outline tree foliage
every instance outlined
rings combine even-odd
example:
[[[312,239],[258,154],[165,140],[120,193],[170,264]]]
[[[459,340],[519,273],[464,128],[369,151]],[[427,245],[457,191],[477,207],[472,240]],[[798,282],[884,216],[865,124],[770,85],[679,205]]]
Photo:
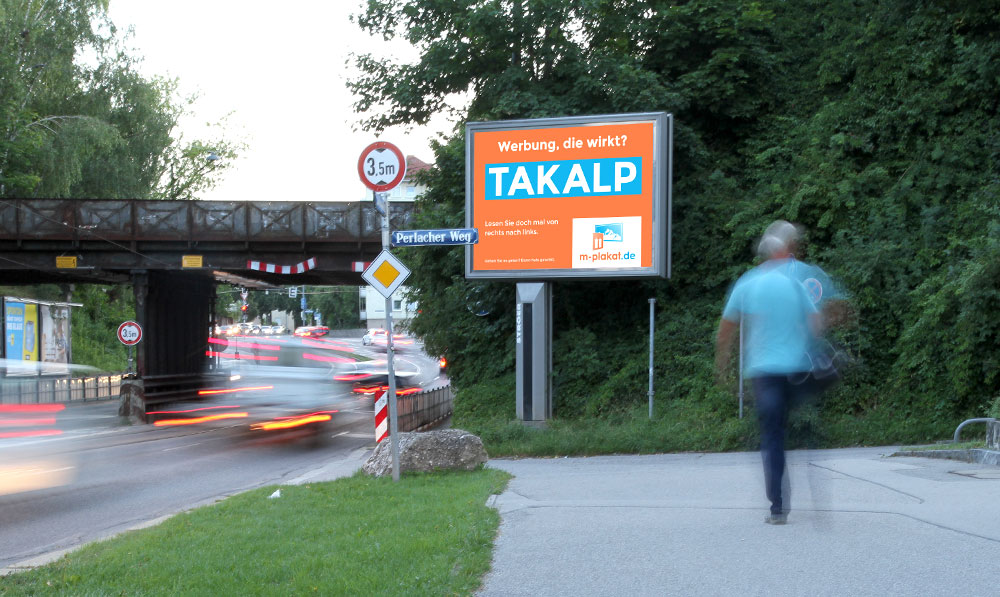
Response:
[[[141,75],[137,69],[140,60],[124,46],[128,36],[122,36],[106,16],[107,0],[0,0],[0,197],[190,199],[214,185],[232,160],[208,160],[209,155],[234,159],[243,146],[222,136],[210,141],[184,141],[175,129],[190,100],[179,97],[176,81]]]
[[[675,115],[674,280],[654,282],[556,282],[555,378],[557,415],[598,414],[642,401],[645,298],[659,298],[656,366],[662,393],[712,401],[709,374],[712,334],[728,283],[749,266],[751,244],[770,220],[784,217],[808,228],[808,255],[838,277],[850,293],[859,319],[850,341],[864,363],[826,404],[827,415],[845,417],[886,412],[948,425],[964,415],[980,414],[1000,391],[998,324],[1000,297],[1000,5],[994,0],[972,3],[937,0],[740,1],[498,0],[477,3],[371,0],[356,22],[369,33],[404,37],[420,50],[415,60],[390,63],[362,54],[356,62],[364,73],[352,86],[367,128],[423,123],[457,94],[468,94],[467,110],[459,117],[468,121],[664,110]],[[460,249],[422,248],[403,257],[416,265],[409,283],[422,309],[412,326],[432,348],[452,358],[454,383],[461,386],[511,371],[513,285],[465,281]],[[436,169],[425,176],[430,189],[420,201],[420,225],[447,227],[464,223],[464,138],[461,130],[436,148]]]

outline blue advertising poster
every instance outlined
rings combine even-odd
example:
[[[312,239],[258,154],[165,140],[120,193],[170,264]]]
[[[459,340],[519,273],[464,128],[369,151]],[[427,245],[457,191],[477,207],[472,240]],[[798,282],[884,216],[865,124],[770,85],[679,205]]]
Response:
[[[5,301],[4,305],[5,319],[4,331],[5,339],[5,355],[8,360],[22,360],[24,355],[23,349],[24,343],[25,304],[20,302]]]

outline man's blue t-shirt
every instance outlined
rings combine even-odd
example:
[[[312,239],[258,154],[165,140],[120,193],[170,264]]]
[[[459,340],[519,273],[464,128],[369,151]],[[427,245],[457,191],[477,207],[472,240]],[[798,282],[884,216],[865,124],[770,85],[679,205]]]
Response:
[[[819,312],[805,286],[788,272],[789,260],[771,260],[742,275],[732,289],[723,312],[723,318],[733,322],[743,320],[745,354],[744,371],[747,377],[758,377],[764,375],[779,375],[809,371],[811,366],[807,351],[814,337],[809,324],[810,317]]]

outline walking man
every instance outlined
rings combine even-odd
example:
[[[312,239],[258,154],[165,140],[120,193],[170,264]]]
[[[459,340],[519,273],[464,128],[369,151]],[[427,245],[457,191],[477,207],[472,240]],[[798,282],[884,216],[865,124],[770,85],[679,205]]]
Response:
[[[820,334],[822,325],[819,311],[803,283],[791,275],[789,266],[795,260],[792,251],[798,239],[798,230],[789,222],[779,221],[770,225],[758,244],[758,253],[765,261],[739,278],[731,291],[724,308],[717,336],[715,366],[717,380],[722,384],[735,340],[742,324],[745,341],[744,375],[750,380],[754,391],[760,431],[766,495],[771,502],[770,513],[764,520],[770,524],[784,524],[787,519],[787,504],[783,503],[782,484],[785,467],[784,440],[789,407],[799,399],[803,388],[789,380],[806,375],[812,367],[808,354],[809,347]]]

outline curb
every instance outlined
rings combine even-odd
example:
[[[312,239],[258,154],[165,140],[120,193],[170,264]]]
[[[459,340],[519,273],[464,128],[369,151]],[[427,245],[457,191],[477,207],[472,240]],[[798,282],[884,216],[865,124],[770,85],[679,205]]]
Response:
[[[890,455],[890,457],[916,457],[946,459],[961,461],[971,463],[983,464],[995,466],[1000,466],[1000,451],[989,450],[985,449],[972,449],[970,450],[913,450],[899,451]]]

